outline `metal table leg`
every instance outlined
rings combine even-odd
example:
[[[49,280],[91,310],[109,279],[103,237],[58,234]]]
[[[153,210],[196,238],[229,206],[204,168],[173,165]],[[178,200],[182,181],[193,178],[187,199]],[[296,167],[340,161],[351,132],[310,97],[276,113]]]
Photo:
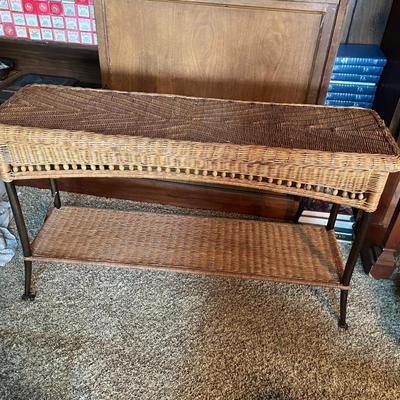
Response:
[[[353,274],[355,265],[359,256],[361,249],[367,230],[370,219],[371,214],[361,211],[361,218],[357,227],[357,233],[347,261],[341,283],[346,286],[350,285],[351,278]],[[339,327],[345,329],[349,328],[346,322],[347,303],[348,297],[348,290],[341,290],[340,307],[340,312]]]
[[[50,187],[53,199],[54,206],[58,209],[61,208],[61,202],[60,195],[57,183],[58,182],[54,179],[50,179]]]
[[[328,223],[326,228],[328,231],[334,229],[337,218],[338,213],[340,209],[340,205],[338,204],[333,204],[331,209],[329,218]]]
[[[6,189],[11,206],[15,221],[22,246],[24,257],[31,257],[31,251],[29,238],[22,212],[15,186],[14,182],[5,182]],[[25,288],[24,293],[22,297],[23,300],[34,300],[35,296],[31,289],[32,263],[31,261],[24,260],[25,268]]]
[[[294,218],[294,222],[297,223],[299,223],[299,220],[302,214],[305,209],[306,203],[306,199],[303,197],[300,198],[300,199],[298,208]]]

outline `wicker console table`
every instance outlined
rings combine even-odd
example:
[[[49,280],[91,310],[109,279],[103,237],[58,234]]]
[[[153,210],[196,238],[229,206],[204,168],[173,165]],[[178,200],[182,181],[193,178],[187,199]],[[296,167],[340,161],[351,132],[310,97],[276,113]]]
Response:
[[[25,256],[25,286],[24,299],[34,299],[31,287],[32,261],[53,261],[139,267],[229,276],[331,287],[341,289],[340,326],[346,327],[347,298],[351,278],[368,222],[368,217],[376,208],[390,172],[400,171],[400,152],[389,131],[376,113],[366,109],[273,104],[191,98],[186,97],[33,85],[22,90],[0,107],[1,178],[5,182]],[[99,177],[132,177],[208,183],[252,188],[323,200],[333,203],[327,228],[296,224],[221,218],[211,218],[67,207],[61,207],[56,178]],[[30,242],[14,185],[15,180],[49,178],[54,200],[54,205],[36,238]],[[360,209],[362,214],[356,238],[346,265],[342,261],[333,230],[340,203]]]

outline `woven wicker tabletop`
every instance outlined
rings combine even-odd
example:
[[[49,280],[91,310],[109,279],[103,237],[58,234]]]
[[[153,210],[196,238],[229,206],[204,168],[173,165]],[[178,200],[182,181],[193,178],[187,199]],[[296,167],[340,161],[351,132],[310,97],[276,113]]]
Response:
[[[324,200],[362,209],[371,212],[376,209],[390,172],[400,171],[400,151],[390,132],[376,113],[367,109],[248,102],[197,98],[40,85],[32,85],[21,90],[0,107],[0,176],[5,181],[46,178],[89,177],[126,177],[170,180],[244,187]]]
[[[0,107],[0,123],[20,126],[93,132],[103,134],[145,136],[143,137],[214,143],[224,143],[322,151],[377,154],[398,156],[398,150],[389,131],[375,111],[358,108],[322,107],[299,105],[291,105],[192,98],[177,96],[84,89],[60,86],[32,85],[21,90],[8,101]]]
[[[27,259],[42,261],[54,261],[122,266],[132,266],[197,273],[296,283],[341,288],[340,280],[343,270],[343,263],[337,245],[334,231],[327,232],[325,227],[221,218],[211,218],[176,215],[68,207],[64,207],[59,210],[54,208],[32,245],[33,256]]]

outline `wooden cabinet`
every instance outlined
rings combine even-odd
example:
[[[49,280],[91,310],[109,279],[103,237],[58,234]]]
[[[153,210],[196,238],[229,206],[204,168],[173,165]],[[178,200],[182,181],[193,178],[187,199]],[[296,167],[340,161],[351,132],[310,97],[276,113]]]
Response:
[[[365,271],[375,278],[390,278],[398,265],[394,255],[400,251],[400,173],[390,176],[382,196],[377,210],[374,214],[367,232],[367,239],[362,254]],[[382,50],[388,58],[388,62],[383,72],[375,98],[374,109],[382,116],[398,143],[400,143],[400,48],[398,42],[400,31],[400,1],[394,1],[390,13],[381,45]]]
[[[96,7],[103,86],[112,89],[179,94],[206,97],[281,102],[306,103],[323,103],[331,69],[339,41],[346,8],[347,0],[309,0],[305,1],[261,0],[96,0]]]

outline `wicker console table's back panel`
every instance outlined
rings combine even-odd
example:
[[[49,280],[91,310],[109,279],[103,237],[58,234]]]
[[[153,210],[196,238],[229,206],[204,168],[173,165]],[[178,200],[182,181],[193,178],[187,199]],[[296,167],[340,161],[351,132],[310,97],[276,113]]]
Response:
[[[399,150],[389,131],[376,113],[366,109],[291,105],[191,98],[176,96],[33,85],[22,90],[0,108],[0,134],[2,179],[7,181],[19,179],[84,176],[125,176],[217,183],[228,185],[249,187],[322,199],[371,211],[376,208],[389,172],[400,171]]]

